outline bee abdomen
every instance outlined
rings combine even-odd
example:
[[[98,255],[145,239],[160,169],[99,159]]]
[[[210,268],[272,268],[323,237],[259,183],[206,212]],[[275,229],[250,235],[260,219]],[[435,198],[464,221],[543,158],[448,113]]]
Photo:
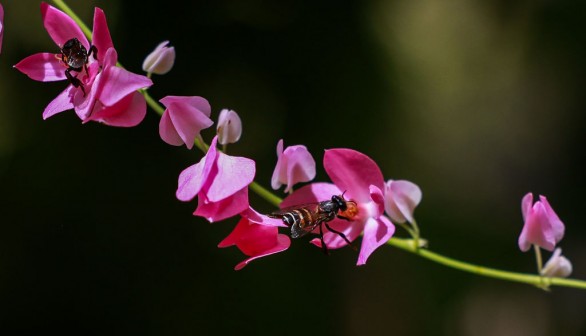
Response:
[[[283,215],[283,219],[284,223],[290,226],[297,225],[302,228],[310,225],[313,221],[313,217],[311,212],[308,209],[302,208],[300,209],[293,210]]]

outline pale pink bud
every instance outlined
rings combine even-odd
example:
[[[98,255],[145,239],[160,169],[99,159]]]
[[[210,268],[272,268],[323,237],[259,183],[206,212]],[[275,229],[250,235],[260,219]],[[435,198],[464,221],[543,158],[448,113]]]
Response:
[[[413,213],[415,208],[420,202],[422,198],[422,193],[419,187],[415,184],[409,181],[403,180],[388,180],[385,185],[385,210],[393,222],[397,223],[414,222]]]
[[[174,64],[175,58],[175,52],[174,47],[167,47],[170,41],[164,41],[157,46],[146,58],[143,63],[143,70],[148,73],[152,73],[156,74],[161,75],[165,74],[171,70]]]
[[[533,204],[533,197],[532,193],[527,193],[522,200],[522,211],[524,222],[523,228],[518,240],[518,244],[520,249],[525,252],[529,250],[532,244],[543,248],[549,251],[553,251],[557,243],[563,238],[565,227],[563,223],[551,207],[546,198],[540,195],[539,200]]]
[[[305,146],[302,145],[290,146],[283,150],[283,141],[282,139],[278,142],[277,151],[278,160],[272,177],[271,184],[272,188],[275,190],[279,188],[284,184],[286,185],[285,192],[289,192],[294,184],[301,182],[307,182],[312,180],[316,174],[316,165],[315,161]]]
[[[561,255],[561,248],[556,248],[552,256],[547,262],[541,271],[541,276],[554,277],[568,277],[572,272],[572,264],[568,259]]]
[[[217,128],[218,142],[222,145],[224,145],[237,142],[240,138],[242,133],[242,123],[240,118],[236,112],[232,110],[223,109],[220,113],[218,120]]]

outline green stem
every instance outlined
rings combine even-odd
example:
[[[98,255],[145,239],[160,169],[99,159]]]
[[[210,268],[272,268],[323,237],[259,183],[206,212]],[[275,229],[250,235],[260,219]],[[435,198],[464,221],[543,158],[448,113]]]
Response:
[[[142,89],[144,90],[139,90],[139,91],[144,97],[148,105],[160,116],[162,116],[165,110],[162,105],[152,98],[146,89]]]
[[[537,275],[518,273],[493,269],[464,262],[440,255],[427,249],[416,248],[414,240],[410,239],[391,238],[387,244],[415,254],[440,264],[446,266],[466,272],[482,276],[504,280],[515,282],[530,284],[541,288],[554,285],[557,286],[571,287],[575,288],[586,289],[586,281],[574,279],[544,277]]]
[[[273,205],[277,207],[279,206],[279,205],[282,201],[282,199],[273,194],[273,193],[256,182],[253,181],[249,186],[250,190],[251,190],[260,196]]]

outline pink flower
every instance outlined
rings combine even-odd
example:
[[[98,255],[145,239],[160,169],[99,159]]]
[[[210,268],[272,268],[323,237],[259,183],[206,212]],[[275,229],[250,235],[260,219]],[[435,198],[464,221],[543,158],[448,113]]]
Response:
[[[385,208],[386,212],[390,217],[393,222],[397,223],[414,222],[413,213],[415,208],[420,202],[422,198],[422,193],[419,187],[415,184],[409,181],[403,180],[389,180],[385,185]]]
[[[301,182],[307,182],[312,180],[316,174],[315,161],[305,146],[302,145],[290,146],[283,150],[283,141],[282,139],[278,141],[277,152],[278,160],[272,176],[271,183],[272,188],[276,190],[284,184],[286,185],[285,192],[289,192],[294,184]]]
[[[568,277],[572,272],[572,265],[570,261],[565,257],[561,255],[562,251],[561,248],[556,248],[550,258],[545,265],[541,271],[541,276],[554,277]]]
[[[351,222],[337,218],[328,223],[334,230],[342,232],[350,241],[354,241],[363,232],[363,237],[358,259],[357,265],[363,265],[374,250],[389,240],[394,233],[395,227],[387,217],[383,215],[384,211],[384,195],[385,185],[381,171],[374,161],[362,153],[349,149],[332,149],[326,151],[324,157],[324,168],[334,184],[326,183],[314,183],[300,188],[282,202],[281,207],[287,207],[305,203],[316,202],[330,199],[332,195],[341,195],[344,191],[344,199],[356,202],[358,208],[358,212]],[[329,249],[335,249],[348,245],[340,235],[329,231],[324,226],[324,241]],[[321,248],[321,242],[318,238],[311,242]]]
[[[127,71],[116,66],[117,54],[114,49],[104,13],[101,9],[95,8],[92,42],[97,50],[97,58],[88,56],[88,63],[76,77],[81,83],[77,88],[72,83],[48,105],[43,113],[43,118],[46,119],[65,110],[74,109],[79,118],[84,122],[97,121],[113,126],[131,127],[141,122],[146,113],[146,103],[143,97],[135,91],[152,85],[150,79]],[[91,51],[90,44],[75,21],[64,13],[46,3],[41,3],[41,9],[44,25],[51,38],[61,49],[67,41],[76,38],[89,53]],[[65,73],[67,67],[62,60],[62,54],[46,53],[38,53],[25,58],[14,67],[34,80],[45,82],[67,80]],[[75,76],[76,72],[72,70],[71,74]]]
[[[143,63],[142,67],[145,72],[149,73],[153,73],[161,75],[168,73],[170,71],[174,64],[176,54],[175,53],[174,47],[167,47],[170,41],[164,41],[157,46],[146,58]]]
[[[223,241],[219,243],[218,247],[223,248],[235,245],[245,254],[250,257],[236,265],[235,270],[240,270],[250,262],[255,259],[286,250],[290,245],[290,240],[287,235],[278,233],[278,226],[284,226],[280,219],[275,219],[262,215],[250,208],[241,213],[241,219],[235,228]]]
[[[217,133],[219,138],[218,142],[222,145],[224,145],[237,142],[240,138],[242,133],[242,123],[240,118],[238,114],[233,110],[223,109],[220,113],[218,118]]]
[[[161,137],[166,143],[177,146],[185,145],[190,149],[193,147],[195,139],[200,135],[201,130],[210,127],[213,123],[209,117],[211,113],[211,108],[209,102],[204,98],[197,96],[167,96],[159,101],[166,107],[166,109],[159,123],[159,133]]]
[[[2,6],[0,3],[0,53],[1,51],[2,46],[4,31],[4,22],[3,24],[4,16],[4,11]]]
[[[214,137],[209,149],[200,162],[187,168],[180,174],[176,196],[180,201],[188,201],[198,196],[198,207],[193,215],[204,217],[211,222],[217,221],[234,216],[248,208],[248,186],[253,180],[255,173],[255,162],[247,158],[229,156],[216,150],[217,137]]]
[[[539,196],[540,200],[533,204],[533,197],[532,193],[527,193],[522,200],[522,211],[524,222],[524,226],[518,240],[519,248],[524,252],[530,249],[531,244],[539,246],[547,250],[552,251],[557,243],[563,238],[565,227],[544,196]]]

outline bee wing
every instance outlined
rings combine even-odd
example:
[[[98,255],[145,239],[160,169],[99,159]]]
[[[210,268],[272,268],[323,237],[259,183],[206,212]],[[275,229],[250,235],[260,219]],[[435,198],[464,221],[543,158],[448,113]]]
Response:
[[[306,208],[310,210],[311,211],[315,211],[316,207],[321,203],[318,202],[312,202],[314,203],[309,203],[301,204],[283,208],[272,212],[266,216],[268,216],[274,218],[281,218],[286,214],[294,210],[297,210],[302,208]]]

